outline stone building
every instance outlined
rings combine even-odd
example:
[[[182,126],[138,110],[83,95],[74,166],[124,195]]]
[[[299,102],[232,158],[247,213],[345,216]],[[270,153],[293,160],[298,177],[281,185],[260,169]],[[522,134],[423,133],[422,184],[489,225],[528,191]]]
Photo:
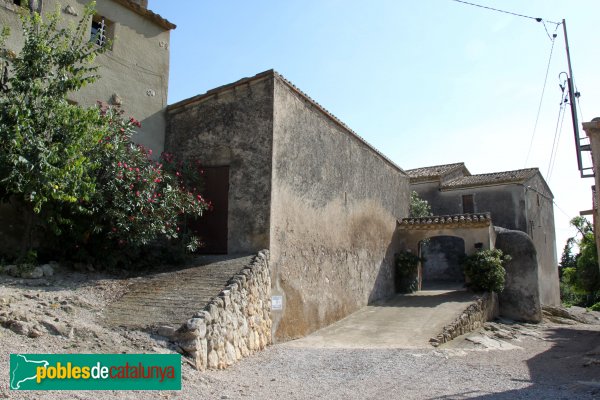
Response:
[[[209,222],[213,233],[220,235],[208,244],[218,251],[232,253],[255,252],[267,247],[271,253],[270,265],[274,296],[282,296],[282,310],[273,309],[275,339],[282,340],[300,337],[340,319],[372,301],[394,294],[393,273],[394,252],[399,251],[396,228],[397,220],[407,216],[409,200],[409,178],[403,170],[385,157],[305,94],[278,74],[271,70],[169,106],[165,149],[185,158],[199,161],[205,168],[207,197],[223,199],[215,204],[215,218]]]
[[[540,254],[543,288],[548,303],[555,303],[551,266],[555,271],[554,232],[551,193],[537,170],[516,171],[487,177],[470,174],[463,164],[430,168],[408,174],[282,76],[270,70],[168,106],[169,34],[174,25],[147,9],[147,0],[98,0],[97,15],[89,22],[90,38],[100,33],[109,39],[115,39],[111,49],[97,59],[102,77],[97,83],[73,95],[72,100],[83,105],[93,105],[98,100],[121,105],[127,113],[141,120],[143,128],[136,140],[160,153],[163,149],[185,159],[197,161],[205,171],[204,196],[213,202],[215,209],[195,225],[206,243],[206,251],[211,253],[246,254],[268,249],[270,253],[269,264],[274,300],[272,312],[274,338],[280,341],[301,337],[342,318],[371,302],[394,294],[394,254],[405,249],[406,238],[416,233],[398,227],[408,213],[411,186],[432,204],[436,214],[486,214],[475,219],[468,215],[450,228],[470,231],[464,235],[470,248],[484,240],[486,248],[494,246],[494,225],[524,231],[532,237]],[[0,26],[13,26],[12,46],[16,51],[23,41],[18,35],[18,12],[25,1],[0,0]],[[87,0],[63,0],[60,9],[65,21],[77,21]],[[36,0],[32,6],[43,13],[54,10],[57,0]],[[102,39],[96,45],[107,45]]]
[[[97,44],[102,46],[112,40],[111,48],[96,59],[101,77],[95,84],[84,88],[71,96],[71,100],[86,106],[95,105],[97,101],[102,101],[115,105],[121,105],[127,114],[133,116],[142,122],[141,132],[134,138],[139,142],[151,148],[158,154],[162,151],[164,143],[165,119],[165,109],[167,105],[170,31],[175,28],[173,24],[149,10],[147,0],[98,0],[96,6],[96,14],[89,24],[90,38],[99,32]],[[58,6],[64,23],[76,23],[80,19],[85,5],[90,0],[0,0],[0,27],[8,27],[12,31],[7,46],[17,52],[23,43],[19,14],[27,11],[31,4],[33,10],[45,14],[56,11]]]
[[[456,163],[406,170],[410,177],[410,187],[431,204],[433,215],[490,213],[494,226],[512,230],[522,231],[530,236],[537,253],[540,300],[544,304],[560,304],[555,232],[553,208],[553,194],[537,168],[472,175],[463,163]],[[456,249],[456,243],[448,246],[449,240],[441,240],[430,244],[430,257],[438,261],[438,265],[443,265],[443,258],[452,258],[446,265],[447,271],[432,270],[431,273],[441,278],[455,277],[456,254],[447,250]]]
[[[600,215],[598,205],[600,204],[599,195],[597,188],[600,188],[600,162],[600,118],[595,118],[590,121],[583,124],[583,128],[590,142],[590,146],[592,155],[593,173],[595,183],[592,187],[592,194],[593,198],[592,205],[592,209],[591,213],[593,217],[593,221],[597,250],[600,255]]]

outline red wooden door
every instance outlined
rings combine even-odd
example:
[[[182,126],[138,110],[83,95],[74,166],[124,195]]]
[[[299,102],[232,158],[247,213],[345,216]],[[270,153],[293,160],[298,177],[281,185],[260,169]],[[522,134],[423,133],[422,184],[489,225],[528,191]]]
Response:
[[[199,237],[204,244],[197,252],[201,254],[227,254],[228,234],[228,204],[229,182],[229,166],[223,166],[221,167],[204,167],[204,178],[202,194],[204,198],[212,203],[212,208],[206,211],[203,216],[195,220],[188,222],[188,227],[195,235]]]

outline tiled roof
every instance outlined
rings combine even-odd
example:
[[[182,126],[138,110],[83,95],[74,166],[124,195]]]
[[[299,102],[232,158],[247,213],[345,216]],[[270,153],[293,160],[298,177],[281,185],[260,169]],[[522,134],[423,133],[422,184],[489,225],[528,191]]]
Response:
[[[435,216],[416,218],[405,218],[398,222],[398,227],[404,229],[427,229],[439,227],[449,227],[454,228],[466,226],[489,226],[492,220],[490,213],[478,213],[476,214],[462,214],[439,216]]]
[[[426,167],[407,170],[406,171],[410,178],[412,183],[438,179],[444,175],[448,173],[452,172],[461,168],[466,168],[463,162],[456,163]]]
[[[472,175],[461,177],[442,183],[440,187],[442,190],[447,189],[454,189],[478,186],[486,186],[513,183],[523,183],[536,175],[540,171],[536,168],[531,168],[529,169],[525,169],[492,173]]]
[[[167,30],[171,30],[176,28],[176,25],[163,18],[159,15],[146,8],[141,6],[133,1],[127,0],[112,0],[118,3],[140,15],[144,17],[158,25]]]

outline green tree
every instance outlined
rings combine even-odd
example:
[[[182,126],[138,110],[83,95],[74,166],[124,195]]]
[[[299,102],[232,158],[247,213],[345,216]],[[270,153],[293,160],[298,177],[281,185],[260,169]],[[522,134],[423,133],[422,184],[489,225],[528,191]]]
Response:
[[[44,21],[37,13],[22,14],[24,45],[20,53],[15,55],[5,44],[10,32],[5,28],[0,37],[0,54],[4,54],[9,65],[7,79],[0,94],[0,196],[3,200],[12,199],[21,202],[27,216],[27,227],[24,242],[25,248],[32,229],[33,213],[40,214],[50,202],[59,203],[75,203],[80,199],[89,199],[96,187],[90,172],[89,151],[105,133],[106,128],[97,110],[83,108],[67,102],[67,95],[97,80],[96,68],[90,64],[96,55],[105,51],[102,47],[95,46],[87,40],[86,24],[93,13],[93,3],[86,7],[83,18],[76,27],[59,28],[59,12],[52,14]]]
[[[589,306],[600,300],[600,272],[598,266],[598,257],[593,228],[592,224],[584,217],[579,216],[571,219],[571,225],[576,228],[578,233],[575,237],[569,238],[565,246],[559,267],[561,274],[561,296],[564,303],[567,304]],[[574,255],[572,250],[576,244],[580,252]]]
[[[31,238],[32,231],[42,232],[46,243],[55,244],[51,251],[63,251],[62,256],[83,260],[108,258],[109,253],[131,259],[131,255],[160,238],[173,239],[182,237],[181,217],[185,215],[200,216],[209,205],[189,182],[198,182],[197,176],[184,181],[184,172],[178,163],[171,171],[168,163],[152,161],[149,151],[131,141],[132,135],[140,123],[133,118],[123,118],[120,111],[103,106],[86,108],[70,103],[67,96],[98,79],[97,70],[92,64],[95,57],[110,46],[98,46],[89,40],[88,24],[94,12],[94,2],[87,6],[80,22],[75,26],[62,28],[59,9],[46,19],[35,13],[22,15],[24,46],[17,56],[6,47],[7,29],[0,36],[0,54],[9,55],[8,79],[2,82],[0,97],[0,199],[22,204],[27,220],[21,257],[33,250]],[[197,241],[190,237],[187,243],[192,251],[197,245]],[[124,264],[117,259],[112,265]],[[202,171],[196,166],[196,176]]]
[[[431,208],[427,200],[421,199],[416,191],[412,191],[410,199],[409,216],[414,218],[427,217],[432,215]]]

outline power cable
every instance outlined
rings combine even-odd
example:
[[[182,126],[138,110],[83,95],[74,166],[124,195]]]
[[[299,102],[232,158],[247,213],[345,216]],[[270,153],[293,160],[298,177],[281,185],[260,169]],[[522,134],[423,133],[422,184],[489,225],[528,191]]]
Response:
[[[547,173],[546,175],[548,180],[551,178],[549,176],[553,158],[554,157],[559,128],[561,125],[561,119],[564,118],[564,112],[565,108],[564,106],[567,102],[564,92],[566,87],[566,84],[560,86],[562,90],[561,95],[561,101],[559,109],[559,112],[556,125],[551,153],[549,161]]]
[[[537,129],[538,125],[545,92],[547,84],[547,81],[553,53],[553,49],[555,44],[555,39],[557,35],[556,32],[553,36],[551,49],[546,70],[544,82],[536,118],[533,131],[531,138],[529,147],[526,158],[525,164],[525,168],[528,162],[533,145],[535,136]]]
[[[549,181],[552,175],[556,160],[558,149],[558,145],[560,141],[560,138],[562,133],[564,120],[565,118],[566,112],[563,112],[562,119],[561,117],[560,127],[558,132],[558,136],[556,142],[556,146],[553,159],[552,157],[551,160],[551,165],[550,170],[548,176]]]
[[[569,221],[572,217],[572,216],[568,214],[553,200],[552,201],[553,203],[558,209],[559,210],[568,218],[569,218]]]
[[[534,20],[538,22],[540,22],[544,21],[542,18],[529,16],[513,12],[494,8],[461,0],[451,0],[453,1],[464,4],[473,6],[490,10],[511,15],[520,17]],[[547,21],[545,22],[551,23],[555,25],[560,25],[560,23],[555,22],[551,21]]]
[[[584,118],[582,109],[580,103],[580,93],[578,89],[574,83],[575,89],[575,96],[577,104],[577,109],[579,113],[580,119],[580,121],[586,121]]]

